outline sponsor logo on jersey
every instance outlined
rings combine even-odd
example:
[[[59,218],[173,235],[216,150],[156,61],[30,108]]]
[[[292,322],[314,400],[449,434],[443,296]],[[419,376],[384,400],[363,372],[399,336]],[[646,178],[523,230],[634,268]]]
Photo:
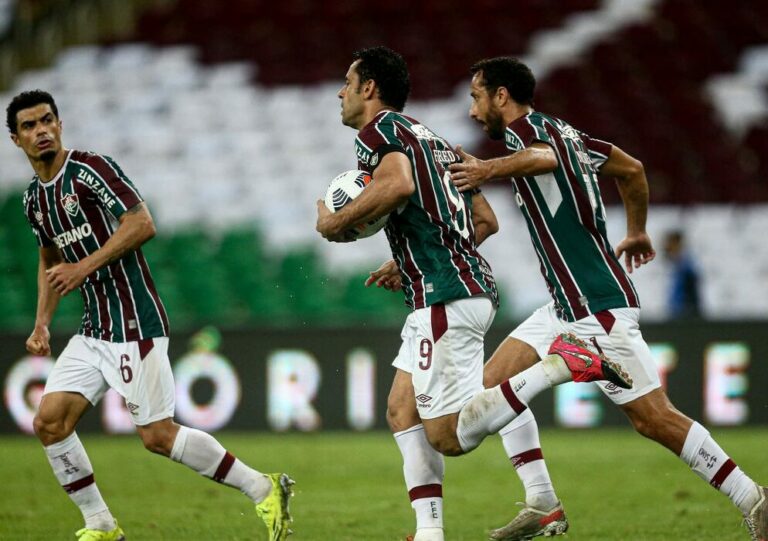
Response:
[[[374,153],[370,160],[370,164],[373,168],[374,167],[378,164],[379,159],[379,155],[378,153]]]
[[[68,214],[72,216],[76,216],[79,210],[79,202],[77,194],[65,194],[61,199],[61,203],[63,207]]]
[[[85,223],[77,227],[54,237],[53,240],[57,247],[61,249],[68,246],[73,243],[78,242],[92,234],[92,228],[89,223]]]
[[[411,130],[415,135],[418,139],[430,140],[441,139],[425,126],[418,124],[416,124],[411,127]]]
[[[78,173],[78,179],[84,181],[89,186],[96,197],[110,210],[115,204],[116,200],[110,192],[108,192],[102,181],[89,173],[85,169],[81,169]]]
[[[371,154],[358,144],[356,144],[356,153],[357,157],[361,162],[365,164],[369,164],[371,158]]]

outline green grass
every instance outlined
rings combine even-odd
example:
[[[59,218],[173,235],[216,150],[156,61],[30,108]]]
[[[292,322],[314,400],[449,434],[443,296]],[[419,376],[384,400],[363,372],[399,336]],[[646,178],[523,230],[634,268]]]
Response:
[[[563,499],[571,524],[568,541],[744,540],[749,537],[740,524],[740,515],[725,497],[694,476],[683,463],[662,448],[626,430],[573,431],[551,430],[542,432],[542,444],[559,496]],[[261,471],[288,471],[297,481],[293,506],[295,541],[403,540],[413,529],[413,518],[402,481],[400,457],[392,438],[387,433],[255,434],[223,433],[218,437],[229,450]],[[249,502],[239,492],[207,481],[182,466],[144,451],[137,437],[83,436],[102,493],[131,540],[262,540],[267,538]],[[55,481],[42,451],[33,437],[0,437],[0,540],[74,539],[72,533],[81,526],[81,516]],[[515,512],[514,502],[522,500],[522,490],[497,438],[492,438],[467,457],[446,459],[445,503],[447,540],[484,540],[487,527],[503,525]],[[714,432],[719,441],[744,470],[758,480],[768,481],[768,429],[758,428]]]

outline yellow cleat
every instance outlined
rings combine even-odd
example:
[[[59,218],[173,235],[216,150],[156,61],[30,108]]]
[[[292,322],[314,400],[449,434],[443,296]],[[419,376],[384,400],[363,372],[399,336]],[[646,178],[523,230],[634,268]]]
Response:
[[[77,531],[75,535],[79,541],[125,541],[125,535],[123,531],[115,521],[115,528],[110,531],[98,530],[84,528]]]
[[[288,527],[292,520],[289,510],[289,499],[293,495],[292,486],[295,482],[285,473],[275,473],[267,475],[272,483],[272,489],[268,496],[261,502],[256,505],[256,513],[265,522],[269,537],[269,541],[283,541],[293,532]]]

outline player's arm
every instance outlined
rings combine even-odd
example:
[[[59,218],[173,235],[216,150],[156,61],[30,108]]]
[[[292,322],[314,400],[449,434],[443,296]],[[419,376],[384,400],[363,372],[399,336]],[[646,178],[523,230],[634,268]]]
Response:
[[[39,260],[37,282],[38,292],[37,305],[34,329],[26,342],[26,350],[35,355],[51,355],[49,340],[50,338],[49,327],[61,297],[49,283],[46,277],[46,270],[64,261],[58,248],[52,245],[39,247]]]
[[[558,165],[557,157],[552,147],[544,142],[534,142],[529,146],[512,154],[497,158],[486,160],[481,160],[465,152],[461,146],[457,146],[457,152],[462,159],[462,162],[451,164],[449,168],[454,185],[461,191],[471,190],[480,186],[491,179],[500,178],[535,176],[554,171]]]
[[[343,207],[335,213],[331,213],[325,206],[322,200],[317,201],[318,217],[316,230],[325,238],[331,241],[344,241],[343,233],[357,224],[377,219],[388,214],[406,202],[415,190],[415,185],[411,170],[411,163],[403,152],[390,152],[385,155],[372,175],[372,181],[361,193],[358,197]]]
[[[600,174],[614,177],[625,209],[627,222],[627,231],[626,238],[619,243],[616,248],[617,257],[624,255],[625,266],[628,272],[653,260],[656,254],[649,236],[646,232],[646,223],[648,210],[649,188],[643,165],[641,162],[614,145],[607,160],[600,169]]]
[[[498,221],[492,208],[487,200],[482,193],[478,192],[472,196],[472,221],[475,237],[475,241],[478,246],[485,240],[492,235],[498,232],[499,228]]]
[[[79,287],[85,280],[88,275],[134,251],[155,235],[156,231],[152,217],[145,203],[141,202],[135,205],[120,215],[119,219],[119,225],[114,233],[102,247],[77,263],[61,263],[47,270],[47,278],[52,287],[62,296]]]

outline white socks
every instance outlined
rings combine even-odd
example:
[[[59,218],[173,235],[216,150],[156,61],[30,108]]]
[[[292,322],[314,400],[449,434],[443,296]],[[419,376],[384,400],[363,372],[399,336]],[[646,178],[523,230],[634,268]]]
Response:
[[[524,487],[526,496],[526,504],[530,507],[543,511],[548,511],[556,506],[558,502],[541,449],[537,424],[534,416],[530,409],[526,410],[506,426],[499,432],[505,450]]]
[[[170,458],[187,466],[201,474],[223,484],[237,488],[257,503],[261,501],[268,495],[272,488],[272,483],[267,476],[247,466],[224,449],[214,437],[202,431],[187,427],[181,426],[177,434],[171,453]]]
[[[57,479],[74,503],[78,506],[85,520],[85,528],[109,531],[115,528],[115,522],[95,483],[91,464],[83,446],[75,432],[60,442],[44,447],[49,462]]]
[[[443,537],[443,509],[442,486],[444,474],[444,457],[429,444],[425,434],[423,425],[419,424],[406,430],[393,434],[403,457],[403,472],[411,503],[416,515],[417,530],[415,540],[441,541]]]
[[[462,449],[465,453],[474,449],[489,435],[497,432],[525,410],[529,401],[543,390],[572,379],[571,373],[566,364],[558,355],[549,355],[538,363],[497,386],[480,392],[467,402],[459,413],[457,429],[457,438]]]
[[[742,513],[747,513],[760,498],[760,492],[755,482],[748,477],[728,456],[712,438],[707,430],[700,423],[694,422],[689,430],[680,458],[689,465],[696,474],[722,493],[726,494]]]

